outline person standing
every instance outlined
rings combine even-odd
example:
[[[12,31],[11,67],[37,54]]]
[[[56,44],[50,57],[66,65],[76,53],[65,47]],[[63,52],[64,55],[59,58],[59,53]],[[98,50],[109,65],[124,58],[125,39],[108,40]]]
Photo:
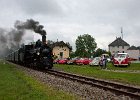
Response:
[[[107,59],[105,55],[102,56],[103,65],[103,69],[106,69]]]
[[[104,58],[102,54],[100,61],[100,66],[102,70],[103,68],[103,60]]]

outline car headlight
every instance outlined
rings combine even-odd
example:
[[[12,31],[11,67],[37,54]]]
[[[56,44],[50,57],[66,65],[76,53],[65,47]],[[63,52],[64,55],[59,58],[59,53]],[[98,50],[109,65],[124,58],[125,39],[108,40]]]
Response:
[[[37,55],[40,55],[39,51],[38,53],[37,51]]]

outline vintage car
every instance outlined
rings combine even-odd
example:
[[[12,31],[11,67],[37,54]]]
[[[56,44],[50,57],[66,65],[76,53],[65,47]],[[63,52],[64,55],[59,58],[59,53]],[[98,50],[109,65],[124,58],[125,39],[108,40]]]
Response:
[[[91,66],[97,66],[101,65],[101,57],[96,57],[88,64]]]
[[[131,62],[130,61],[128,53],[118,53],[114,55],[113,61],[113,65],[116,66],[126,66],[130,65]]]
[[[92,61],[88,58],[81,58],[77,60],[76,59],[76,64],[79,65],[87,65]]]
[[[53,61],[54,64],[58,64],[58,63],[60,59],[59,60],[58,58]]]
[[[58,62],[58,64],[67,64],[68,59],[64,58],[66,59],[60,59]]]
[[[73,59],[69,59],[67,63],[68,64],[76,64],[76,60],[80,59],[78,58],[71,58]]]

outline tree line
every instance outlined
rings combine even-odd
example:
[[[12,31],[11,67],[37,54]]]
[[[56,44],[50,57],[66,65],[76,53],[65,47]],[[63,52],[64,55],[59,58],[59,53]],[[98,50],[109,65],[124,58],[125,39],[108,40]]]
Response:
[[[95,41],[95,37],[94,39],[91,35],[87,34],[83,34],[83,35],[78,36],[75,43],[76,47],[76,51],[72,51],[70,52],[70,56],[71,58],[76,57],[85,57],[92,58],[97,57],[105,53],[110,55],[110,52],[108,52],[105,50],[98,48],[97,47],[97,43]],[[53,44],[54,42],[50,40],[48,40],[48,44]],[[73,46],[70,46],[70,43],[66,43],[71,47]]]

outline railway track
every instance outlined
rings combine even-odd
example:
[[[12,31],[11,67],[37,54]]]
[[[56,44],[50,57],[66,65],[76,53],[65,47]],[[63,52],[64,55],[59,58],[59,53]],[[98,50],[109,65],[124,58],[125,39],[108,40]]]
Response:
[[[71,80],[79,82],[83,84],[86,84],[91,85],[95,87],[102,88],[100,89],[108,90],[118,95],[123,95],[128,96],[132,98],[140,100],[140,88],[138,88],[130,86],[120,84],[112,82],[101,80],[96,79],[89,77],[82,76],[74,74],[72,74],[60,71],[52,70],[46,70],[48,71],[44,71],[44,72],[55,75],[61,77]]]
[[[87,77],[79,75],[68,73],[62,71],[52,70],[45,70],[35,69],[33,70],[37,70],[45,73],[49,73],[49,74],[65,78],[71,80],[79,82],[83,84],[86,84],[96,87],[106,90],[108,90],[118,95],[123,95],[128,96],[137,100],[140,100],[140,88],[129,86],[113,82],[106,81],[92,78],[91,77]],[[18,64],[13,64],[16,65]],[[32,69],[34,68],[30,68]]]

